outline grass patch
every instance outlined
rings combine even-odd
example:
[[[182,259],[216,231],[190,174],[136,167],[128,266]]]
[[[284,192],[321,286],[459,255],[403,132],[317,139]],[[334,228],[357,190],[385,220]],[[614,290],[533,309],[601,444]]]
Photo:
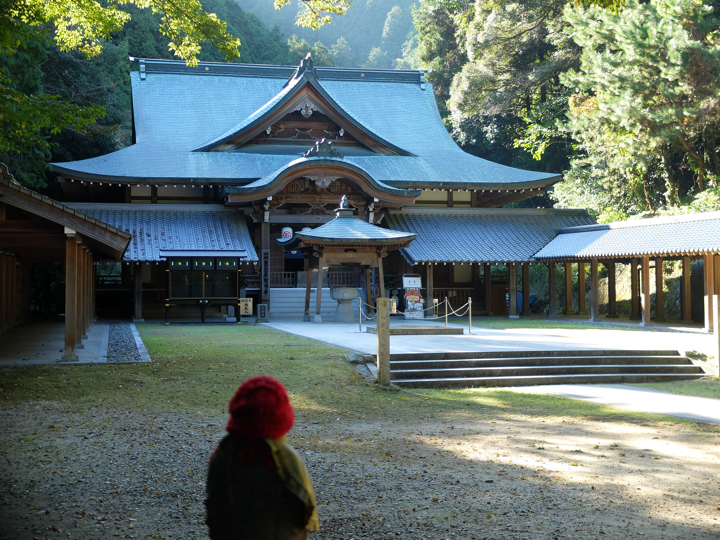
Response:
[[[555,417],[565,419],[602,419],[608,421],[689,423],[684,420],[628,411],[582,401],[540,394],[525,394],[497,388],[387,390],[367,383],[343,357],[345,350],[261,326],[169,326],[157,324],[138,324],[137,328],[153,360],[152,364],[132,364],[39,366],[5,370],[0,381],[0,403],[7,405],[43,401],[64,403],[78,410],[99,405],[120,410],[168,411],[226,414],[228,401],[238,386],[250,376],[267,374],[283,382],[287,388],[297,415],[322,422],[337,419],[415,421],[431,418],[452,421],[484,421],[497,416]]]
[[[675,394],[685,395],[699,397],[720,399],[720,378],[710,378],[682,381],[651,383],[640,383],[633,385],[643,387],[656,389]]]

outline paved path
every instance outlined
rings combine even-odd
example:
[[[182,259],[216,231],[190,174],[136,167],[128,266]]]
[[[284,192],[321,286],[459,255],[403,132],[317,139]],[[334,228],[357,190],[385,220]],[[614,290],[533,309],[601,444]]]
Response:
[[[693,420],[698,422],[716,424],[720,425],[720,400],[714,399],[673,394],[653,389],[626,385],[555,385],[512,387],[507,389],[523,393],[534,393],[547,394],[588,401],[595,403],[610,405],[623,409],[668,415]]]
[[[654,331],[650,330],[634,331],[607,328],[599,329],[579,329],[568,323],[567,328],[553,329],[516,329],[496,330],[474,327],[472,334],[457,335],[441,336],[391,336],[391,353],[417,352],[550,350],[663,349],[712,353],[712,336],[695,332]],[[508,388],[513,391],[551,394],[610,405],[625,409],[670,415],[706,423],[720,424],[720,400],[679,395],[628,385],[546,385]],[[374,354],[376,350],[376,335],[359,331],[358,324],[326,323],[319,324],[289,320],[275,320],[264,325],[273,328],[365,354]],[[391,325],[414,324],[444,324],[430,321],[409,321],[391,318]]]

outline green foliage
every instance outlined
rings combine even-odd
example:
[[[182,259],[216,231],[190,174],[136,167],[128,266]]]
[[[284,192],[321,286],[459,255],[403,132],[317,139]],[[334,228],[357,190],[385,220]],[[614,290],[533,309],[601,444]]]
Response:
[[[334,45],[330,49],[335,65],[339,67],[353,67],[353,61],[352,50],[348,43],[344,37],[340,37]]]
[[[351,0],[302,0],[303,9],[301,9],[297,16],[296,25],[310,28],[316,30],[322,26],[331,22],[333,15],[338,16],[344,15],[352,4]],[[274,5],[275,9],[279,9],[290,4],[290,0],[275,0]]]
[[[376,47],[371,50],[367,60],[363,66],[364,67],[373,69],[390,69],[390,60],[387,56],[387,53],[383,51],[378,47]]]
[[[317,42],[311,47],[305,39],[301,39],[296,35],[292,35],[288,41],[290,64],[299,64],[302,59],[310,52],[315,65],[325,67],[335,67],[331,51],[322,42]]]
[[[571,27],[567,31],[582,48],[581,67],[562,76],[561,81],[573,91],[567,121],[563,126],[578,142],[578,152],[564,186],[558,186],[557,194],[561,204],[574,204],[587,199],[579,191],[592,192],[594,209],[598,214],[614,207],[628,214],[657,209],[665,205],[678,206],[694,186],[689,182],[683,183],[681,176],[688,166],[695,171],[695,187],[701,192],[705,187],[708,167],[720,174],[717,152],[720,84],[720,37],[717,33],[718,23],[709,0],[653,0],[646,5],[632,0],[616,14],[596,6],[588,8],[566,8],[564,17]]]

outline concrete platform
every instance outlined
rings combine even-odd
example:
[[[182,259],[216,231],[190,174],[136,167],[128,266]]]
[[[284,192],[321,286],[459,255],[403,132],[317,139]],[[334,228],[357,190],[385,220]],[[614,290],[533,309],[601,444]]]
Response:
[[[83,348],[77,350],[79,362],[61,362],[64,350],[64,341],[65,333],[64,322],[27,323],[0,333],[0,367],[20,367],[34,365],[43,365],[62,364],[73,365],[95,363],[107,363],[109,331],[111,321],[93,323],[87,333],[87,338],[82,340]],[[151,360],[133,323],[131,329],[143,362],[150,362]]]
[[[449,327],[433,325],[393,325],[390,329],[390,335],[462,335],[464,332],[464,328],[457,326],[447,326]],[[373,334],[377,334],[377,326],[368,326],[366,329],[367,332]]]

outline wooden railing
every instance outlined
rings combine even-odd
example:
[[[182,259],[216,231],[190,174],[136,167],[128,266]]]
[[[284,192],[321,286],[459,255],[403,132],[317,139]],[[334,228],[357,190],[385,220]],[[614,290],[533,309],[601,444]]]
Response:
[[[458,309],[468,302],[468,298],[472,296],[473,289],[457,288],[435,288],[433,291],[433,297],[438,299],[442,303],[446,296],[452,309]],[[444,314],[444,308],[440,308],[440,312]],[[431,303],[431,299],[427,301]]]
[[[297,276],[296,272],[270,272],[270,286],[274,288],[292,288],[296,287],[297,283]]]
[[[357,269],[345,269],[341,270],[331,269],[328,275],[328,287],[358,287],[359,275]]]

